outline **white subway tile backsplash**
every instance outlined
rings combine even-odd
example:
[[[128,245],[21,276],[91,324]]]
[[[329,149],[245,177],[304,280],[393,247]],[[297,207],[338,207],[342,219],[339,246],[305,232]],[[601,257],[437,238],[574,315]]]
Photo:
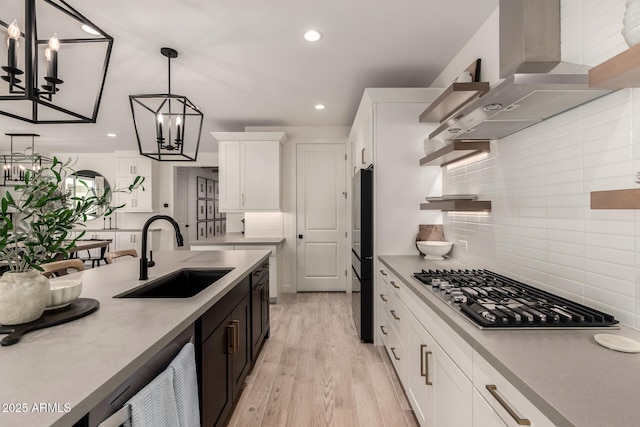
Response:
[[[626,324],[640,329],[640,210],[591,210],[590,191],[640,187],[635,182],[635,173],[640,171],[640,89],[618,91],[490,144],[492,153],[482,161],[451,171],[443,171],[443,188],[445,192],[476,193],[483,199],[492,200],[492,212],[486,215],[459,215],[450,213],[443,216],[446,238],[452,241],[467,240],[470,247],[463,260],[473,267],[488,268],[612,314]],[[625,0],[562,0],[562,56],[565,61],[596,65],[627,48],[620,33]]]

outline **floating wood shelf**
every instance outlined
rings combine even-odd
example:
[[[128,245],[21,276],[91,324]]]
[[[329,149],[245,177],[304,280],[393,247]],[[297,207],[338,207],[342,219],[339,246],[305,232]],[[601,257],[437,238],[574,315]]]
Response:
[[[634,189],[613,190],[603,191],[599,191],[591,192],[591,209],[640,209],[640,188]]]
[[[424,210],[458,211],[487,212],[491,211],[491,201],[463,200],[445,200],[426,203],[421,203],[420,208]]]
[[[420,165],[435,165],[444,166],[457,161],[468,158],[477,154],[490,151],[490,140],[474,140],[468,141],[460,140],[458,141],[453,141],[446,146],[420,159]]]
[[[454,83],[445,90],[419,117],[419,122],[442,122],[446,120],[471,101],[483,95],[489,91],[489,82],[461,82],[459,83]]]
[[[589,86],[594,88],[605,89],[618,89],[634,87],[640,87],[640,45],[636,45],[589,70]]]

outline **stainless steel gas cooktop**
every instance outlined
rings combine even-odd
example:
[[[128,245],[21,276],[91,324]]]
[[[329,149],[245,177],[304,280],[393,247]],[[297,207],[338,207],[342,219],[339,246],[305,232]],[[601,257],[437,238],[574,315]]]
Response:
[[[592,329],[617,328],[618,322],[613,316],[492,272],[487,270],[423,270],[413,276],[424,284],[443,300],[459,310],[475,324],[481,328],[529,329],[544,328],[568,329],[579,328]]]

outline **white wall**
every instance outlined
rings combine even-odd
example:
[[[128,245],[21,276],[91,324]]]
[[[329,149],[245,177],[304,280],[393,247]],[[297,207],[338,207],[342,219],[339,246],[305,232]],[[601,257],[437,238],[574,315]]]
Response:
[[[624,89],[491,144],[491,155],[481,162],[444,172],[443,191],[449,193],[476,193],[483,199],[492,200],[492,212],[486,215],[445,214],[445,232],[449,239],[468,241],[468,252],[455,248],[454,256],[469,264],[511,275],[548,290],[613,314],[625,324],[640,329],[640,212],[633,210],[590,210],[590,192],[596,190],[635,188],[635,174],[640,168],[640,89]],[[562,0],[562,59],[594,66],[627,48],[620,33],[625,1]]]
[[[423,141],[436,126],[430,123],[420,123],[417,118],[428,107],[428,103],[375,103],[374,158],[375,218],[374,251],[376,255],[395,254],[417,254],[415,239],[419,229],[419,224],[442,224],[442,216],[440,211],[420,211],[420,203],[424,202],[424,196],[441,196],[441,172],[438,166],[419,166],[419,159],[424,157]]]

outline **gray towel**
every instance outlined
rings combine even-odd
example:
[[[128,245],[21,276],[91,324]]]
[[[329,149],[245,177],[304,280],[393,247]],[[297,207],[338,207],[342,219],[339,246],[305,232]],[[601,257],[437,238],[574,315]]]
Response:
[[[130,399],[127,403],[131,408],[131,420],[125,424],[125,427],[176,427],[180,425],[178,415],[175,395],[173,387],[174,379],[174,369],[169,367],[159,375],[151,382]]]
[[[174,378],[173,385],[177,407],[177,411],[180,427],[200,427],[199,405],[194,345],[188,342],[168,367],[174,369]]]

